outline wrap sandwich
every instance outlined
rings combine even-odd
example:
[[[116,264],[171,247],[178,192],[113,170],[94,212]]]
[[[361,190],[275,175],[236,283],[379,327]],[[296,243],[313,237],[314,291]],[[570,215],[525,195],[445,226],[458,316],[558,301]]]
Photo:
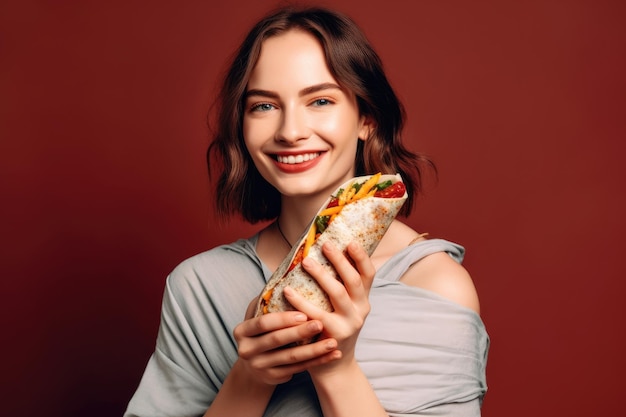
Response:
[[[281,291],[288,285],[312,303],[327,311],[332,311],[333,307],[327,295],[312,276],[303,269],[301,262],[306,256],[310,256],[324,267],[331,276],[341,280],[332,265],[321,252],[324,243],[330,241],[341,251],[345,251],[349,243],[353,241],[360,243],[368,254],[372,254],[401,208],[407,197],[406,189],[399,174],[393,175],[379,175],[356,177],[343,184],[322,206],[300,239],[270,278],[260,295],[257,304],[255,316],[259,316],[267,313],[294,310]]]

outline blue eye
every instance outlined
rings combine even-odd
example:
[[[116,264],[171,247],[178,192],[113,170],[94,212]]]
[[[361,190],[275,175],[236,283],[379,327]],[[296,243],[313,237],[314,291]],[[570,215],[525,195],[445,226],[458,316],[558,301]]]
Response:
[[[317,106],[325,106],[333,103],[328,99],[322,98],[321,98],[314,101],[313,101],[312,105]]]
[[[272,104],[266,103],[261,103],[259,104],[255,105],[251,108],[251,112],[252,111],[264,112],[269,111],[275,108]]]

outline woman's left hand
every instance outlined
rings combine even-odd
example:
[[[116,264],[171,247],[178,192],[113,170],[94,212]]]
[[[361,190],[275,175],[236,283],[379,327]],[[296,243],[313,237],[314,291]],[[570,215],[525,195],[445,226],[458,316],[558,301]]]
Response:
[[[337,349],[341,354],[341,359],[308,370],[312,373],[316,373],[337,370],[344,364],[350,364],[354,359],[355,345],[360,331],[370,310],[369,294],[376,270],[367,253],[358,243],[352,242],[347,246],[347,256],[339,250],[332,243],[326,242],[322,249],[324,254],[334,267],[343,283],[334,278],[317,262],[308,256],[301,262],[304,269],[315,279],[328,295],[334,308],[334,312],[328,312],[319,308],[308,301],[290,288],[285,288],[285,295],[291,304],[310,318],[320,320],[323,326],[322,338],[334,338],[337,342]]]

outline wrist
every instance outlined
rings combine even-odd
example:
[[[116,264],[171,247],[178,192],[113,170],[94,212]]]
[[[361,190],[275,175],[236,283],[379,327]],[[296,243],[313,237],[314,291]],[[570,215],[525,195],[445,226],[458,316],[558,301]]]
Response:
[[[315,385],[327,385],[331,387],[335,384],[340,384],[344,380],[350,380],[353,375],[362,374],[360,367],[353,356],[351,359],[345,358],[310,369],[309,372]]]
[[[237,360],[230,371],[218,393],[210,407],[203,417],[231,415],[243,415],[253,417],[261,417],[269,402],[275,386],[265,384],[256,379],[251,377],[244,364],[239,360]]]
[[[380,403],[371,385],[356,360],[352,359],[332,369],[317,369],[310,372],[324,416],[368,416],[387,417],[388,415]]]
[[[252,375],[244,363],[239,358],[234,364],[227,378],[228,379],[232,379],[233,384],[239,388],[244,393],[248,393],[252,395],[271,395],[276,385],[266,383]]]

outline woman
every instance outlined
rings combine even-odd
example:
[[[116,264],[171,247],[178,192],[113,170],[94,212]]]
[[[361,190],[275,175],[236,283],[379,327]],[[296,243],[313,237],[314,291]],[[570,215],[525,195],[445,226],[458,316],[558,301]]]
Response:
[[[278,266],[321,205],[338,186],[354,176],[378,172],[402,174],[410,196],[402,214],[408,214],[420,185],[420,166],[427,160],[406,150],[399,141],[403,118],[401,107],[385,76],[379,59],[357,26],[344,16],[322,9],[282,9],[259,22],[243,42],[227,75],[221,96],[217,133],[209,152],[223,166],[216,193],[219,214],[241,214],[247,221],[276,220],[253,237],[210,250],[181,263],[168,278],[157,345],[139,387],[128,407],[126,416],[322,416],[478,415],[486,388],[484,377],[488,338],[480,319],[478,299],[469,273],[459,264],[464,249],[444,240],[430,240],[396,220],[370,258],[358,244],[349,245],[347,256],[328,244],[322,249],[342,278],[343,285],[325,274],[320,265],[306,257],[303,266],[328,293],[335,310],[330,313],[317,309],[293,291],[285,290],[286,299],[298,310],[253,317],[251,306],[274,269]],[[292,343],[319,335],[317,342],[300,346]]]

